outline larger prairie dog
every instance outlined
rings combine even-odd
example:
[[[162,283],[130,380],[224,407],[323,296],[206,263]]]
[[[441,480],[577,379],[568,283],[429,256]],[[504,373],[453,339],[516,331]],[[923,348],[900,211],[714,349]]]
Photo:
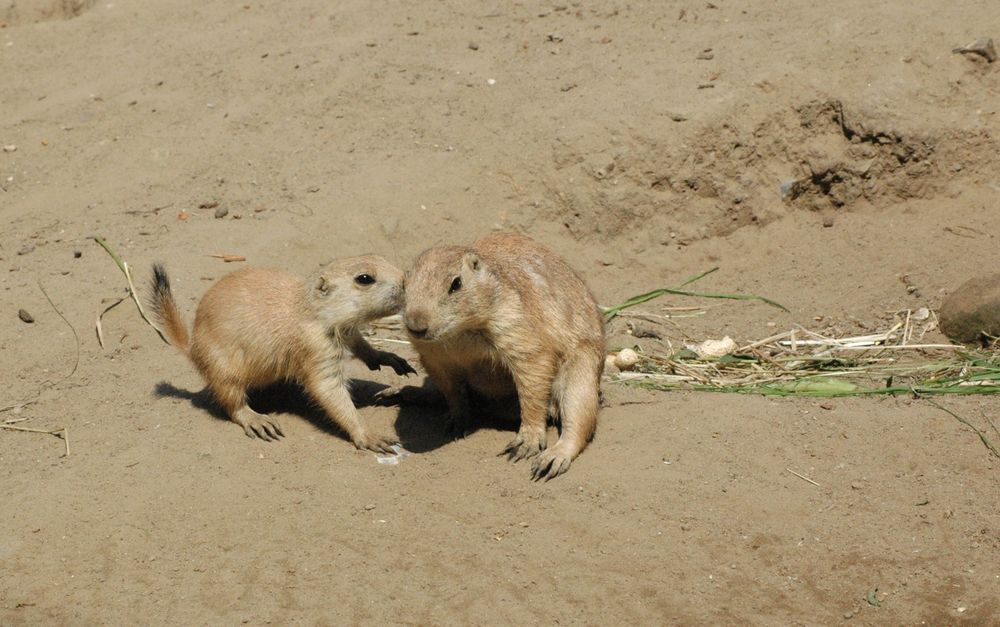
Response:
[[[278,270],[255,268],[242,269],[224,276],[207,291],[198,306],[191,339],[173,298],[167,275],[162,266],[154,264],[151,305],[172,344],[189,357],[230,419],[242,427],[247,436],[273,440],[284,434],[276,418],[255,412],[247,404],[247,390],[286,380],[298,381],[334,422],[346,432],[357,448],[389,453],[396,439],[368,433],[347,390],[343,371],[344,349],[348,349],[372,370],[389,365],[399,375],[415,372],[402,357],[375,349],[362,338],[361,329],[365,324],[400,311],[403,299],[402,272],[380,256],[368,255],[333,261],[306,281]]]
[[[566,471],[594,434],[599,406],[599,384],[604,365],[605,348],[604,319],[595,300],[582,280],[561,257],[524,235],[501,233],[482,238],[468,247],[447,246],[425,250],[405,278],[406,298],[404,320],[409,336],[429,376],[445,395],[454,429],[464,433],[469,421],[468,389],[490,398],[517,394],[521,417],[520,430],[504,451],[512,461],[533,457],[532,477],[550,479]],[[555,445],[546,449],[546,428],[548,415],[561,422],[560,437]]]

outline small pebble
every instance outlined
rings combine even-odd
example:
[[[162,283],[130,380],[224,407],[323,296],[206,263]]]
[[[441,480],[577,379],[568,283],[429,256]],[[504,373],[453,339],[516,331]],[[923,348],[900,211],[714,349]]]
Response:
[[[217,219],[221,219],[227,216],[229,212],[228,208],[223,207],[219,207],[215,209],[214,216]]]
[[[189,215],[187,211],[185,210],[181,210],[178,214],[177,218],[182,221],[184,221],[188,220]]]
[[[834,218],[829,216],[823,219],[822,223],[823,227],[828,228],[832,227],[834,224]]]
[[[12,144],[10,145],[4,145],[3,147],[3,151],[6,152],[11,153],[16,151],[17,150],[17,146]]]
[[[25,255],[30,253],[35,250],[35,245],[31,243],[27,243],[18,250],[17,255]]]
[[[468,47],[471,50],[475,51],[479,50],[479,44],[476,42],[469,42]]]
[[[24,309],[19,309],[18,313],[18,317],[24,322],[29,324],[34,323],[35,320],[31,314]]]
[[[707,48],[702,51],[695,57],[699,60],[711,60],[714,58],[714,54],[711,48]]]
[[[638,364],[639,358],[636,352],[629,348],[624,348],[614,357],[614,363],[619,369],[624,371],[633,369]]]
[[[366,511],[370,511],[375,509],[376,506],[373,504],[368,504],[364,506],[364,510]]]
[[[82,257],[82,251],[74,251],[73,256],[78,259]]]
[[[796,185],[798,181],[795,179],[790,179],[781,183],[779,190],[781,199],[784,200],[795,199]]]
[[[854,617],[854,613],[852,611],[848,611],[843,614],[843,618],[848,620]]]

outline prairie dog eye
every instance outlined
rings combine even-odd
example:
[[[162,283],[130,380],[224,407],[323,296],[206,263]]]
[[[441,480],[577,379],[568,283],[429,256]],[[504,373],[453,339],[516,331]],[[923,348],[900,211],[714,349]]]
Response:
[[[366,286],[375,283],[375,279],[371,275],[367,274],[361,274],[356,276],[354,280],[358,285],[362,285]]]
[[[462,287],[462,282],[460,276],[454,278],[449,289],[449,294],[453,293],[458,290]]]

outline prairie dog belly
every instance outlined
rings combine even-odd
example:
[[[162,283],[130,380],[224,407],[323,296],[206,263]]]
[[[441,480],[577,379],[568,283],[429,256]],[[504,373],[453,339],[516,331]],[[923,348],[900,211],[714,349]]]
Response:
[[[503,364],[495,348],[478,333],[465,333],[439,346],[426,351],[422,358],[428,365],[437,366],[455,374],[475,392],[486,397],[498,398],[516,395],[516,387],[509,369]]]
[[[514,396],[516,392],[516,387],[510,371],[500,363],[492,361],[482,361],[468,367],[465,372],[468,385],[472,390],[483,396],[491,398],[501,398]]]

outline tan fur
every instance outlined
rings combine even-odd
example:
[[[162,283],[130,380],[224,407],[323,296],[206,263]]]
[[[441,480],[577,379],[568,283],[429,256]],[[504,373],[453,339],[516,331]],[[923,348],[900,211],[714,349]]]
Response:
[[[358,448],[388,452],[396,440],[367,432],[350,397],[342,371],[345,347],[374,370],[385,364],[400,374],[414,372],[405,360],[393,354],[374,349],[363,338],[359,329],[366,323],[398,312],[402,305],[402,272],[380,256],[369,255],[334,261],[306,281],[277,270],[253,268],[239,270],[223,277],[206,292],[198,307],[190,340],[162,267],[154,266],[151,305],[172,344],[186,354],[204,377],[210,390],[232,421],[242,426],[248,436],[271,440],[284,434],[275,418],[257,413],[247,406],[247,390],[286,380],[299,382]],[[371,285],[358,283],[363,274],[372,278]]]
[[[517,436],[504,450],[513,461],[538,456],[533,465],[533,477],[549,479],[566,471],[594,434],[597,419],[599,384],[604,364],[605,345],[603,316],[584,282],[559,256],[524,235],[500,233],[478,240],[469,247],[437,247],[424,252],[407,275],[404,317],[410,339],[430,377],[445,395],[454,427],[464,432],[469,420],[468,389],[488,397],[518,396],[522,421]],[[560,439],[552,448],[546,448],[547,415],[561,419]],[[457,278],[462,286],[452,290]]]

